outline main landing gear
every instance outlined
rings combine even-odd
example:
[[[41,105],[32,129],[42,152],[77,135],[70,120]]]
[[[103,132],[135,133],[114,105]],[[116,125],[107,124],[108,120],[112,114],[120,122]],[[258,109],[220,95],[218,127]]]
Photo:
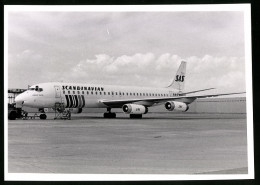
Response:
[[[142,118],[142,114],[130,114],[130,118],[134,118],[138,119]]]
[[[111,107],[107,108],[107,112],[104,113],[104,118],[116,118],[116,113],[112,112],[111,113],[111,108],[109,108]]]

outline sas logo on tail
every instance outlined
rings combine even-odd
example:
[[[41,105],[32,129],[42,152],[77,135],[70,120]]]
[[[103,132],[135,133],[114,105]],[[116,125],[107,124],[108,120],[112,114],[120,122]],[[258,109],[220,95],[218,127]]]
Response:
[[[180,75],[176,75],[175,81],[178,82],[183,82],[185,77],[185,76]]]

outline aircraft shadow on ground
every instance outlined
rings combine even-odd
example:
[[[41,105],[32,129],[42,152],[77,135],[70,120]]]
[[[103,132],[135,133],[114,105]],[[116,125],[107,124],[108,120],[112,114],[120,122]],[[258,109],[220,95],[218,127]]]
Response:
[[[183,117],[152,117],[134,118],[125,117],[109,118],[105,118],[97,116],[78,116],[76,117],[72,117],[71,120],[84,120],[88,119],[105,120],[141,120],[139,121],[144,120],[196,120],[213,119],[244,119],[246,118],[234,117]]]

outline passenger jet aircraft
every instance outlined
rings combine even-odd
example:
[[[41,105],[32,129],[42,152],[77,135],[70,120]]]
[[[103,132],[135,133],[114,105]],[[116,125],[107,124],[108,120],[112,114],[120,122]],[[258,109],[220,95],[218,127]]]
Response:
[[[47,116],[43,110],[46,108],[50,108],[60,112],[69,111],[72,113],[81,113],[83,108],[107,108],[107,112],[103,113],[105,118],[115,118],[116,114],[110,111],[113,108],[122,108],[123,112],[130,115],[130,118],[142,118],[142,115],[148,113],[148,107],[164,104],[165,108],[169,111],[181,111],[186,112],[189,108],[189,104],[193,102],[195,99],[200,98],[214,97],[218,96],[244,93],[245,92],[220,94],[196,95],[189,95],[193,93],[213,89],[211,88],[188,92],[183,92],[184,88],[186,68],[186,62],[182,61],[173,80],[169,86],[165,88],[152,88],[146,87],[124,86],[101,85],[68,83],[54,82],[37,84],[32,86],[26,91],[16,97],[16,107],[28,106],[27,107],[37,108],[43,112],[40,116],[41,119],[46,119]]]

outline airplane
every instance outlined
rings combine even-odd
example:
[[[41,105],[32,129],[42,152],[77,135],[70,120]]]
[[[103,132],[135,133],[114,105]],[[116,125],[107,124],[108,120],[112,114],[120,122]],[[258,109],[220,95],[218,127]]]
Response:
[[[83,108],[106,108],[107,110],[102,117],[107,118],[116,118],[116,113],[110,111],[113,108],[121,108],[123,112],[130,115],[130,118],[142,118],[142,115],[148,113],[148,108],[150,107],[164,104],[166,110],[171,111],[178,111],[185,112],[189,109],[189,105],[198,98],[203,98],[237,94],[241,94],[246,92],[218,94],[196,95],[191,95],[189,94],[213,89],[215,88],[210,88],[187,92],[183,92],[184,88],[186,71],[186,62],[182,61],[173,80],[167,87],[163,88],[141,87],[129,86],[102,85],[56,82],[42,83],[31,86],[24,92],[15,97],[16,107],[21,107],[25,106],[39,109],[42,114],[40,114],[40,119],[46,119],[47,117],[44,111],[47,107],[59,112],[69,111],[71,113],[81,113]]]

